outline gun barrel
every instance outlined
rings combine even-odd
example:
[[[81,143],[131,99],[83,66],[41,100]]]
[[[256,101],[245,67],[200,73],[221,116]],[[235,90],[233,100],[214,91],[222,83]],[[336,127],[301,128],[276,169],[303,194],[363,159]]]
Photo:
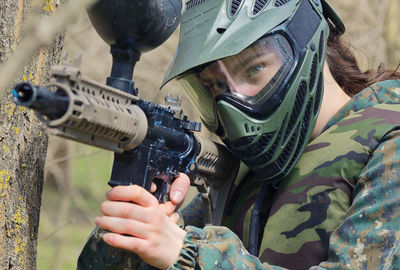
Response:
[[[60,94],[60,92],[52,92],[45,88],[37,86],[27,82],[23,82],[16,85],[12,91],[13,97],[13,101],[18,105],[25,106],[35,110],[51,119],[55,119],[59,118],[66,113],[69,105],[69,100],[68,96]]]
[[[16,85],[12,91],[13,99],[15,103],[35,110],[40,120],[46,123],[51,134],[59,136],[119,153],[134,148],[142,142],[146,136],[148,124],[145,113],[135,104],[137,98],[119,91],[88,80],[80,79],[75,81],[69,79],[74,74],[60,68],[57,75],[57,82],[42,86],[36,86],[27,82],[22,82]]]

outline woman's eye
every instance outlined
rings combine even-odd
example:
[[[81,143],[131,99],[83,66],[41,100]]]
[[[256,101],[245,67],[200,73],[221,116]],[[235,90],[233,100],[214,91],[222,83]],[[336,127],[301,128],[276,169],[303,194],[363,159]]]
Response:
[[[247,78],[252,78],[254,76],[259,74],[265,67],[263,64],[256,64],[258,65],[254,65],[249,68],[245,71],[245,74]]]
[[[217,81],[209,87],[209,88],[213,95],[214,96],[221,94],[230,92],[229,88],[226,84],[222,82]]]

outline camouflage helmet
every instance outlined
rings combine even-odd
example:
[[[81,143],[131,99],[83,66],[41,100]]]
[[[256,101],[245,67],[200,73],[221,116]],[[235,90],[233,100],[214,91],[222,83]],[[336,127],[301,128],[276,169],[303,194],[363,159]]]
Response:
[[[317,119],[323,93],[323,78],[322,74],[329,31],[344,32],[344,26],[330,6],[323,0],[191,0],[186,2],[186,9],[182,17],[180,41],[173,61],[165,78],[164,83],[176,77],[192,103],[199,112],[202,120],[206,127],[219,135],[230,150],[244,162],[255,174],[259,179],[272,182],[285,176],[294,166],[309,141]],[[239,72],[248,86],[254,75],[263,76],[254,92],[239,91],[239,87],[235,80]],[[261,64],[253,64],[253,59],[262,57]],[[264,62],[273,61],[273,68]],[[268,78],[263,72],[269,69]]]

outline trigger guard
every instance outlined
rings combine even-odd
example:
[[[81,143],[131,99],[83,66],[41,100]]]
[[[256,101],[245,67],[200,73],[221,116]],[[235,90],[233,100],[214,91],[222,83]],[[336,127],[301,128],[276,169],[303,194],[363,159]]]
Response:
[[[170,201],[169,192],[170,192],[171,184],[170,182],[166,182],[161,179],[155,179],[152,181],[156,184],[157,188],[156,192],[153,193],[153,194],[159,202],[160,203],[164,203],[168,201]]]

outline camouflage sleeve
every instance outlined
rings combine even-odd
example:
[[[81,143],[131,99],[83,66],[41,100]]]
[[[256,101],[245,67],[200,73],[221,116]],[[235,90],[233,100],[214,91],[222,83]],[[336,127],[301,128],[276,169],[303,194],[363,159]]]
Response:
[[[270,266],[267,264],[263,265],[257,257],[249,254],[237,236],[231,231],[225,227],[211,226],[200,229],[196,227],[188,226],[186,229],[187,233],[182,250],[178,259],[168,270],[183,269],[281,269],[283,268]]]
[[[175,263],[168,268],[168,270],[183,269],[187,270],[192,269],[276,269],[285,269],[283,268],[261,263],[258,258],[248,253],[239,238],[231,231],[228,228],[220,226],[208,226],[201,229],[196,227],[188,226],[186,229],[187,233],[185,237],[183,246],[178,259]]]
[[[204,225],[204,219],[203,221],[204,211],[203,204],[200,193],[198,193],[186,206],[178,211],[180,215],[183,220],[184,226],[191,225],[189,226],[203,227]]]
[[[335,230],[330,239],[330,260],[319,265],[327,269],[400,269],[400,156],[400,131],[395,130],[385,136],[382,142],[373,152],[367,164],[361,173],[353,194],[353,202],[342,224]]]
[[[312,269],[400,269],[400,169],[400,131],[395,130],[385,136],[383,140],[371,155],[370,159],[361,173],[353,195],[353,202],[342,224],[335,230],[330,239],[330,249],[329,260],[311,268]],[[169,269],[284,269],[279,267],[261,263],[258,258],[249,254],[237,236],[231,231],[224,227],[206,227],[202,229],[186,226],[187,234],[179,258]]]

